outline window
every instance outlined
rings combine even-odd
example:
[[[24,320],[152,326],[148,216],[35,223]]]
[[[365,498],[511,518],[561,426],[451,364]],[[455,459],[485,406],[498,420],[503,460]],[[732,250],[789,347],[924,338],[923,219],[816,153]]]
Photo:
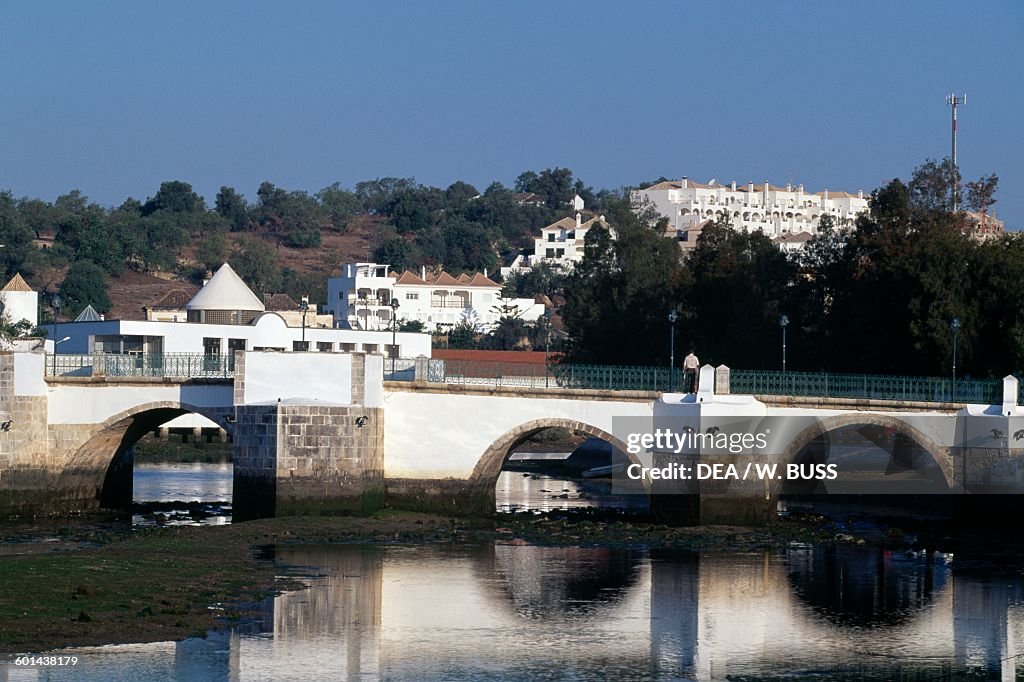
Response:
[[[562,258],[564,255],[564,249],[558,248],[560,249],[556,249],[555,254],[557,258]]]
[[[334,344],[331,342],[317,342],[316,346],[318,352],[333,352],[334,348]]]
[[[401,346],[397,345],[385,344],[384,348],[385,350],[385,354],[390,358],[396,358],[400,357],[399,352]]]
[[[221,339],[217,338],[203,337],[203,343],[204,355],[220,355],[221,349]]]
[[[309,351],[309,341],[293,341],[292,346],[292,351]]]
[[[344,343],[340,343],[340,350],[343,352],[354,352],[356,349],[356,344],[352,343],[346,343],[342,342]]]
[[[363,344],[363,351],[367,353],[374,353],[378,352],[378,344]]]
[[[554,258],[555,249],[546,249],[546,253],[545,256],[547,258]]]
[[[547,241],[550,242],[554,242],[555,240],[556,235],[552,232],[553,233],[548,233],[547,237]]]
[[[418,292],[406,292],[405,296],[406,300],[418,300]]]

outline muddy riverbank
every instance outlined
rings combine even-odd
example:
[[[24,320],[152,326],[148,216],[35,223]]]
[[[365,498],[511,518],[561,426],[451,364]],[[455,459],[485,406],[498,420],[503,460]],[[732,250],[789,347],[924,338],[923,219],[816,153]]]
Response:
[[[866,542],[819,518],[781,522],[765,528],[717,527],[675,528],[645,523],[618,514],[507,514],[485,519],[452,518],[406,512],[386,511],[367,517],[297,517],[263,520],[224,526],[131,529],[125,525],[79,521],[44,526],[29,524],[0,531],[5,550],[0,559],[0,653],[40,652],[70,646],[172,640],[198,635],[246,617],[247,606],[271,594],[301,586],[294,575],[281,575],[281,567],[265,559],[269,549],[290,545],[328,543],[427,544],[439,543],[480,543],[741,550],[783,546],[792,542]],[[877,534],[878,542],[904,543],[902,531]]]

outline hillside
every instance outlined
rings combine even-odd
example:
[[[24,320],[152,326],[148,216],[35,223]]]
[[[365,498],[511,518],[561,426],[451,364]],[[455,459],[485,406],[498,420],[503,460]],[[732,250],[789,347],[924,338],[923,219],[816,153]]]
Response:
[[[229,251],[237,250],[240,242],[254,242],[272,256],[276,267],[293,269],[300,277],[311,277],[321,280],[325,284],[328,277],[338,274],[340,264],[366,260],[372,251],[374,236],[383,229],[378,221],[368,217],[353,220],[345,234],[324,231],[320,248],[301,249],[285,246],[280,237],[265,230],[227,234]],[[112,305],[108,317],[112,319],[143,319],[143,307],[152,304],[174,289],[183,289],[194,295],[202,283],[179,275],[164,272],[148,273],[126,270],[122,275],[111,277],[109,293]],[[63,271],[50,270],[41,282],[32,282],[33,286],[44,287],[47,281],[59,282],[63,277]],[[192,261],[195,257],[195,243],[181,251],[183,261]],[[308,293],[315,298],[315,292]]]

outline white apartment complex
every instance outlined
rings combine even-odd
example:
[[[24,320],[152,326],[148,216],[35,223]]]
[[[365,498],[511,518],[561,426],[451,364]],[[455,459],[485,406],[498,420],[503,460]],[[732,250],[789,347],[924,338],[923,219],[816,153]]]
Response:
[[[768,183],[739,185],[734,182],[724,185],[712,180],[706,184],[684,178],[678,181],[667,181],[633,192],[632,199],[638,205],[650,204],[663,216],[669,219],[669,229],[681,235],[727,214],[734,228],[747,231],[759,231],[775,239],[798,233],[814,234],[822,216],[829,215],[837,227],[852,226],[857,215],[868,210],[868,199],[862,191],[855,193],[825,190],[818,192],[807,192],[802,185],[775,186]],[[787,238],[784,248],[791,249],[795,242]]]
[[[505,314],[502,309],[516,309],[516,315],[527,322],[537,321],[544,313],[546,306],[531,299],[501,299],[502,286],[480,273],[455,277],[443,271],[429,275],[423,267],[419,276],[407,271],[401,274],[391,272],[388,264],[354,263],[342,266],[342,276],[328,279],[328,310],[333,313],[336,326],[365,330],[390,330],[393,319],[422,322],[429,331],[450,328],[464,319],[486,328],[492,326]],[[392,308],[392,300],[398,301],[398,308]]]

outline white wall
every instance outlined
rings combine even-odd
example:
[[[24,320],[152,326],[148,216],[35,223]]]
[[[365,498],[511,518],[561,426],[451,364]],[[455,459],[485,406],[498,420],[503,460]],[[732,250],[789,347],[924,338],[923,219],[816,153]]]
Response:
[[[554,399],[438,393],[402,392],[385,393],[385,477],[436,479],[450,477],[465,479],[470,476],[480,457],[503,434],[527,422],[538,419],[557,418],[579,421],[612,432],[612,418],[617,417],[652,417],[653,402],[622,402],[595,400]]]
[[[243,404],[254,404],[270,402],[296,400],[337,404],[352,404],[352,356],[348,354],[316,354],[296,353],[292,354],[251,352],[246,354],[245,367]]]
[[[227,353],[227,339],[246,339],[246,350],[256,347],[282,348],[291,352],[293,342],[303,339],[302,328],[287,327],[281,317],[271,312],[261,316],[254,325],[228,325],[149,321],[115,320],[99,322],[60,323],[56,331],[59,339],[69,335],[70,340],[60,345],[58,349],[63,354],[86,354],[94,352],[90,338],[100,335],[126,335],[159,336],[164,338],[163,353],[203,353],[203,338],[219,338],[221,342],[221,354]],[[305,328],[305,337],[311,351],[316,351],[318,342],[332,343],[335,351],[341,351],[341,343],[357,344],[353,350],[364,351],[366,345],[376,346],[376,352],[384,352],[384,346],[392,344],[392,332],[366,331],[324,328]],[[430,334],[400,332],[395,336],[402,357],[431,356]]]
[[[38,323],[38,293],[33,291],[9,291],[0,293],[0,299],[3,303],[5,313],[9,320],[13,324],[26,319],[34,328]]]

